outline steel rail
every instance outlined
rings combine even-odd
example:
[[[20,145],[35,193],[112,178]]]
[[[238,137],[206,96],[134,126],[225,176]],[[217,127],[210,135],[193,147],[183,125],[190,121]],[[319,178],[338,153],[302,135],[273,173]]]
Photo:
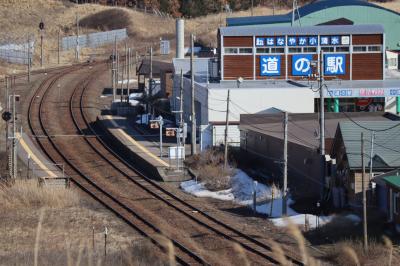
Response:
[[[118,154],[100,137],[89,122],[85,114],[83,102],[85,90],[89,87],[85,85],[80,97],[80,113],[84,120],[86,126],[91,132],[91,136],[96,136],[97,140],[115,157],[131,170],[136,173],[141,180],[145,180],[149,184],[181,204],[189,208],[209,220],[231,232],[236,234],[239,237],[248,241],[252,244],[270,252],[272,251],[271,247],[257,240],[222,222],[183,200],[165,189],[152,180],[134,166],[133,166]],[[105,160],[124,176],[141,188],[156,198],[162,201],[187,217],[193,221],[218,234],[231,241],[238,243],[245,249],[268,260],[269,262],[278,263],[274,258],[252,247],[248,244],[233,237],[200,220],[186,211],[180,208],[164,198],[158,193],[151,190],[139,181],[130,176],[102,153],[86,138],[85,139],[95,152]],[[301,261],[286,254],[287,259],[296,265],[305,265]],[[74,124],[81,134],[85,132],[79,127],[78,123]]]
[[[50,80],[50,83],[47,87],[43,95],[39,104],[39,120],[40,128],[47,137],[54,150],[74,171],[90,185],[95,191],[91,190],[76,178],[72,177],[72,180],[83,190],[93,197],[139,232],[140,234],[145,236],[150,239],[150,241],[165,251],[165,246],[160,243],[155,237],[148,233],[138,226],[136,225],[127,217],[119,211],[103,198],[101,198],[101,195],[108,197],[109,200],[133,216],[156,232],[160,234],[160,230],[149,223],[142,218],[136,213],[113,196],[97,185],[88,177],[83,174],[61,151],[55,142],[49,135],[47,130],[44,125],[42,114],[43,104],[51,87],[63,76],[73,71],[74,70],[59,74],[58,74],[53,77],[42,82],[34,96],[30,102],[28,110],[28,120],[29,126],[34,135],[38,135],[32,123],[32,112],[34,101],[37,95],[44,87],[46,83]],[[196,262],[202,264],[207,265],[207,263],[201,258],[182,245],[173,240],[171,240],[173,244],[184,252]],[[55,160],[40,139],[38,143],[47,156],[54,162]],[[183,265],[189,265],[191,264],[175,254],[175,257],[178,262]],[[103,193],[99,195],[95,192],[100,192]]]

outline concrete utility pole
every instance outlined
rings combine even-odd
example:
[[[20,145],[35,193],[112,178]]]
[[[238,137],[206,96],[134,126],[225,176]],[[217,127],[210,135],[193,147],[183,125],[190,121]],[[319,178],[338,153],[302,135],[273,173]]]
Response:
[[[57,51],[58,61],[57,61],[59,66],[60,62],[60,29],[58,32],[58,47]]]
[[[6,87],[5,95],[6,93],[6,110],[9,111],[10,111],[9,100],[9,79],[6,75],[5,79]],[[7,157],[9,154],[9,121],[10,120],[6,121],[6,149]],[[7,164],[7,170],[9,170],[9,164]]]
[[[369,172],[369,182],[371,182],[373,171],[373,161],[374,145],[375,133],[373,130],[371,133],[371,142],[370,155]]]
[[[325,173],[325,119],[324,102],[324,98],[325,98],[323,85],[324,79],[324,55],[322,50],[321,49],[320,54],[319,71],[318,80],[318,84],[320,95],[320,143],[321,165],[321,187],[321,199],[322,201],[324,195]]]
[[[40,35],[41,43],[41,52],[40,56],[41,62],[41,67],[43,67],[44,58],[43,57],[43,32],[41,29],[41,37]]]
[[[153,92],[153,90],[152,92],[153,88],[153,48],[151,45],[150,50],[150,69],[149,82],[150,80],[149,89],[149,93],[151,97]]]
[[[76,14],[76,24],[77,30],[76,34],[77,32],[76,39],[76,60],[79,61],[80,59],[80,55],[79,38],[80,31],[79,28],[79,16],[80,15]]]
[[[227,98],[227,102],[226,119],[225,131],[224,140],[224,167],[226,170],[228,163],[228,142],[227,140],[228,136],[229,122],[229,112],[230,94],[230,90],[228,90]]]
[[[183,75],[183,71],[181,68],[180,79],[180,124],[182,128],[183,126],[183,122],[184,124],[183,117],[183,81],[184,83]]]
[[[195,35],[191,34],[191,55],[190,59],[191,79],[191,106],[192,110],[191,115],[191,154],[193,155],[197,154],[196,147],[196,122],[195,101],[195,94],[194,73],[194,36]]]
[[[283,191],[282,212],[282,216],[287,216],[287,177],[288,165],[288,161],[287,157],[288,157],[287,153],[288,133],[288,112],[284,112],[284,121],[283,125],[284,129],[284,142],[283,161],[284,165],[283,174]]]
[[[31,78],[31,54],[30,43],[30,39],[28,39],[28,83],[30,82]]]
[[[368,243],[367,224],[367,212],[366,199],[366,195],[365,182],[364,184],[365,178],[365,172],[364,153],[364,136],[362,131],[361,136],[361,154],[362,174],[362,193],[363,213],[363,241],[364,251],[366,252],[368,249]]]
[[[112,81],[113,97],[113,101],[117,100],[116,99],[116,82],[117,78],[116,71],[116,63],[117,45],[117,41],[116,37],[115,37],[113,53],[112,58]]]
[[[122,104],[123,100],[123,91],[124,93],[123,84],[124,79],[125,65],[123,64],[121,65],[122,71],[121,70],[122,74],[121,79],[120,91],[121,89],[120,96],[120,101]]]
[[[13,107],[12,116],[13,122],[13,126],[12,151],[12,166],[13,164],[12,171],[12,177],[15,179],[17,176],[17,156],[16,129],[16,113],[15,92],[15,88],[13,85]]]
[[[128,86],[129,80],[129,51],[127,41],[125,44],[125,67],[127,82],[126,88],[127,92],[127,96],[125,97],[128,97],[128,92],[129,84]]]

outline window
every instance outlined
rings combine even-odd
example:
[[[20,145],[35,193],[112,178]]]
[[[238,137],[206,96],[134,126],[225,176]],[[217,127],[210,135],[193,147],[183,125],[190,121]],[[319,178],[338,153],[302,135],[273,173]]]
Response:
[[[335,47],[321,47],[321,50],[324,52],[334,52],[335,48],[334,50]]]
[[[349,52],[349,47],[336,47],[336,52]]]
[[[304,47],[303,50],[305,53],[316,53],[317,52],[317,48],[315,47]]]
[[[225,54],[237,54],[238,52],[238,48],[225,48],[224,50]]]
[[[289,53],[301,53],[302,52],[302,48],[296,47],[289,47]]]
[[[251,54],[253,53],[253,49],[251,48],[239,48],[239,54]]]
[[[257,53],[270,53],[270,49],[268,48],[257,48]]]
[[[284,53],[284,48],[271,48],[271,53]]]
[[[394,207],[393,209],[395,214],[400,214],[400,193],[393,193],[393,199]]]
[[[369,46],[368,49],[369,52],[380,52],[381,50],[381,46]]]
[[[367,47],[365,46],[353,46],[353,52],[365,52],[367,51]]]

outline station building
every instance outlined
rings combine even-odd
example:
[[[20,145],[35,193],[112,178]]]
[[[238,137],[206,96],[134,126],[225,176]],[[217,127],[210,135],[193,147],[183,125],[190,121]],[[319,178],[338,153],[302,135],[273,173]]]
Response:
[[[325,112],[385,111],[395,113],[400,110],[397,98],[400,94],[400,80],[392,78],[393,74],[385,68],[386,37],[383,25],[330,25],[295,27],[285,26],[273,27],[261,25],[223,27],[218,30],[219,56],[216,72],[214,63],[205,60],[195,65],[195,103],[198,137],[202,148],[218,145],[223,142],[225,126],[228,90],[230,94],[228,142],[232,145],[239,145],[240,141],[239,123],[241,114],[263,113],[279,109],[293,113],[311,113],[318,112],[320,94],[318,81],[315,77],[321,75],[324,79],[322,88],[325,95]],[[190,77],[186,76],[183,81],[184,99],[191,99],[191,87]],[[185,121],[190,121],[191,104],[189,100],[184,100]],[[175,62],[175,74],[181,70],[187,75],[189,62],[186,58],[186,68]],[[180,79],[175,75],[174,100],[179,93]],[[173,104],[178,111],[176,99]]]

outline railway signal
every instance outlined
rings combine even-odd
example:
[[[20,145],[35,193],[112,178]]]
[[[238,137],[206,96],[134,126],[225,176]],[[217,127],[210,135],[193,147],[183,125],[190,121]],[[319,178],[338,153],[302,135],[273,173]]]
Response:
[[[159,127],[159,123],[154,121],[155,122],[150,122],[150,128],[153,129],[158,129]]]
[[[176,128],[166,128],[166,136],[169,137],[174,137],[176,134]]]
[[[6,111],[2,113],[2,119],[7,122],[11,119],[12,114],[10,112]]]

